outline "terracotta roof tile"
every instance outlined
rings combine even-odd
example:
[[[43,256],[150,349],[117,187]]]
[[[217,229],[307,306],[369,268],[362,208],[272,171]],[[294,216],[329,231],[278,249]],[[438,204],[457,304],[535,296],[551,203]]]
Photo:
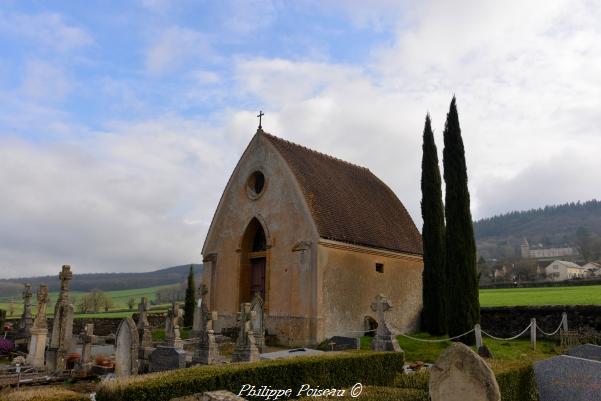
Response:
[[[263,133],[287,162],[301,187],[306,201],[315,221],[321,238],[400,252],[416,254],[422,254],[422,243],[421,236],[405,207],[388,186],[367,169],[321,153],[268,134]]]

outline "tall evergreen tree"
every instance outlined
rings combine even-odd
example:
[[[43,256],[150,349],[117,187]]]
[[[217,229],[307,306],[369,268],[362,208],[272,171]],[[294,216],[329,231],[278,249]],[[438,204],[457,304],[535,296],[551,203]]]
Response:
[[[462,139],[455,97],[453,97],[445,124],[443,160],[446,194],[445,199],[446,233],[445,243],[446,251],[445,261],[446,279],[446,309],[448,334],[452,337],[468,331],[480,320],[480,313],[476,257],[476,248],[471,215],[464,147]],[[475,341],[475,337],[471,335],[459,339],[464,343],[472,345]]]
[[[440,335],[446,332],[445,302],[446,298],[445,289],[445,268],[444,261],[445,251],[444,242],[445,238],[444,213],[442,198],[441,180],[437,150],[431,126],[430,116],[427,114],[423,134],[423,146],[421,186],[422,193],[421,210],[423,221],[422,237],[423,241],[423,260],[424,264],[423,277],[423,302],[422,323],[423,329],[433,335]]]
[[[191,327],[193,324],[193,319],[196,300],[195,289],[195,282],[193,269],[193,265],[190,265],[188,277],[187,281],[187,285],[185,297],[184,312],[184,327]]]

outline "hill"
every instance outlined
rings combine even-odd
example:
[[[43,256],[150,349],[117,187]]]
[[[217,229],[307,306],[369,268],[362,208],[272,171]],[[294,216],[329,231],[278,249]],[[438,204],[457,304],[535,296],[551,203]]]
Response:
[[[597,242],[601,241],[601,201],[593,200],[585,202],[569,203],[524,211],[515,211],[479,220],[474,223],[474,230],[479,254],[488,259],[513,257],[518,255],[520,245],[525,237],[531,244],[541,244],[546,247],[574,246],[579,248],[583,245],[583,241],[587,241],[591,247],[598,247]]]
[[[161,286],[172,284],[180,283],[186,280],[190,264],[166,268],[154,271],[141,273],[102,273],[80,274],[74,272],[70,287],[72,291],[79,292],[87,292],[93,289],[99,289],[105,291],[114,291],[136,289]],[[60,286],[60,282],[57,275],[10,279],[0,279],[0,290],[1,298],[20,295],[23,289],[23,284],[27,283],[31,284],[34,291],[40,284],[47,284],[50,292],[58,291]],[[202,272],[202,264],[193,264],[196,276]]]

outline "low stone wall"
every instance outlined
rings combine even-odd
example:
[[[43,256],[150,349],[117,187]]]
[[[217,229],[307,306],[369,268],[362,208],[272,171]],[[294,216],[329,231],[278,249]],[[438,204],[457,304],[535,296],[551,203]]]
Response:
[[[73,324],[73,331],[74,335],[82,332],[85,324],[91,323],[94,324],[94,334],[96,335],[105,336],[111,334],[115,334],[119,325],[123,318],[95,318],[75,317]],[[147,316],[152,329],[164,328],[165,322],[165,314],[152,314],[152,313]],[[48,326],[50,331],[52,330],[53,318],[48,318]],[[136,313],[132,317],[137,323],[138,314]]]
[[[543,330],[547,332],[554,331],[558,326],[561,320],[562,312],[567,312],[568,320],[568,326],[569,330],[584,329],[594,330],[601,333],[601,305],[581,305],[569,306],[560,305],[556,306],[527,306],[505,307],[489,307],[481,308],[481,325],[482,329],[489,333],[498,337],[510,337],[517,334],[530,324],[530,318],[537,318],[537,325]]]

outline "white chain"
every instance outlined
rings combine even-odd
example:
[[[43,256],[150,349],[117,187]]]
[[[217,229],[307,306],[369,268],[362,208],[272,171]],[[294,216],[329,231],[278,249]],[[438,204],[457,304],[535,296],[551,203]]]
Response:
[[[481,330],[482,334],[484,334],[487,336],[496,340],[504,341],[508,341],[516,339],[524,334],[532,325],[532,323],[530,323],[523,331],[515,336],[508,338],[502,338],[496,337],[488,333],[483,330]]]

